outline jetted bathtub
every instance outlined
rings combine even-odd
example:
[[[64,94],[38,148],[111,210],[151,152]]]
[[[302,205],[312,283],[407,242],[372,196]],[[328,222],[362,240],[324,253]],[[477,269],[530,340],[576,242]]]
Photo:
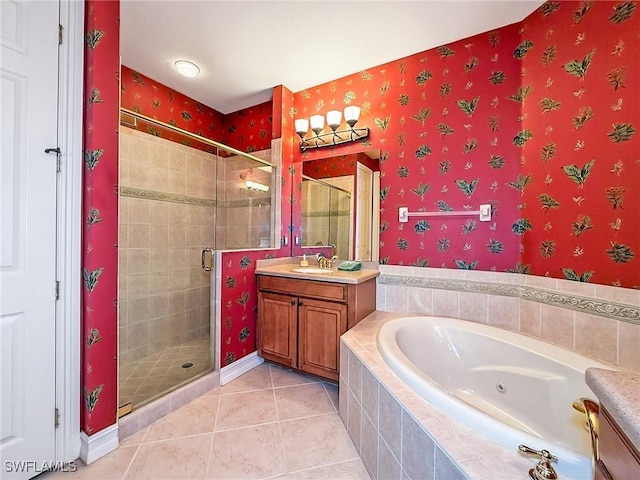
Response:
[[[612,367],[538,340],[483,324],[441,317],[403,317],[385,323],[378,332],[377,343],[381,356],[393,371],[423,398],[467,426],[505,447],[517,452],[518,444],[524,444],[536,449],[546,449],[559,458],[554,467],[562,479],[588,480],[593,477],[589,431],[585,427],[586,417],[572,408],[572,403],[582,397],[595,397],[584,381],[584,372],[588,367],[611,368]]]

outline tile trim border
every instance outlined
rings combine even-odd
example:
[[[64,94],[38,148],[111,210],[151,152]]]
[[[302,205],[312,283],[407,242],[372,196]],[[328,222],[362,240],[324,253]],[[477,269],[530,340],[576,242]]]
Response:
[[[127,197],[175,203],[179,203],[203,206],[215,206],[226,202],[218,202],[214,199],[162,192],[153,190],[149,190],[131,187],[119,186],[118,191],[119,195]],[[228,208],[254,207],[261,207],[267,205],[271,206],[271,197],[263,198],[251,198],[239,200],[228,201],[225,206]]]
[[[213,199],[210,199],[185,195],[162,192],[137,188],[122,186],[118,186],[118,193],[122,196],[152,200],[188,204],[206,206],[215,206],[217,202]]]
[[[503,283],[483,282],[464,280],[457,280],[392,274],[384,273],[377,278],[379,284],[446,290],[514,297],[558,307],[565,308],[584,313],[600,316],[633,324],[640,325],[640,309],[630,305],[564,293],[560,293],[532,287]]]

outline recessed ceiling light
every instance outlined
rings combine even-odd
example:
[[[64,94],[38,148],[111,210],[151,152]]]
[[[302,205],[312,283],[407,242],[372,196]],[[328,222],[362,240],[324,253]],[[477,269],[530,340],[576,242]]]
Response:
[[[179,60],[174,63],[174,66],[178,72],[182,75],[186,77],[194,77],[198,75],[200,71],[199,67],[195,64],[191,62],[184,60]]]

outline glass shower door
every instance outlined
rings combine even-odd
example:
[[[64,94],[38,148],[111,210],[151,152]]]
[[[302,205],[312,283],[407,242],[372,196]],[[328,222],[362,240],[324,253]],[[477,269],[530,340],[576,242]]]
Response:
[[[119,329],[119,404],[125,412],[154,400],[212,370],[213,362],[210,307],[211,275],[201,269],[201,252],[204,247],[215,245],[215,196],[217,155],[122,125],[120,130],[119,227],[119,290],[118,307]]]

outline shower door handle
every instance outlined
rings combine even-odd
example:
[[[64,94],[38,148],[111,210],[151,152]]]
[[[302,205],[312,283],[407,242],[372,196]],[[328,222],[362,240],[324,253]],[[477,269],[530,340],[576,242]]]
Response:
[[[202,250],[201,263],[202,269],[208,272],[213,270],[213,249],[207,247]]]

